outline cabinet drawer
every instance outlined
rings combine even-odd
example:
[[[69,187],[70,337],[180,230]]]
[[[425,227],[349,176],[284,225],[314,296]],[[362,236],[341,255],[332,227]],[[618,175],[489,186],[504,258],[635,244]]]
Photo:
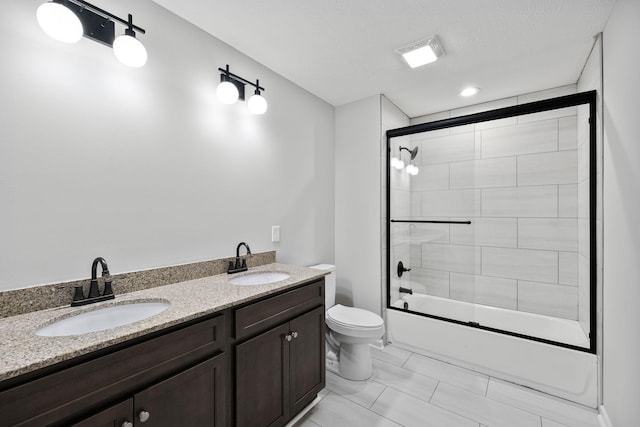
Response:
[[[234,314],[235,318],[235,338],[237,339],[258,333],[307,311],[324,303],[324,277],[322,279],[292,290],[260,301],[235,310]]]
[[[225,316],[221,315],[114,352],[6,390],[0,393],[0,420],[7,425],[31,425],[38,426],[58,423],[70,416],[94,410],[150,382],[159,380],[209,355],[214,354],[225,344]]]

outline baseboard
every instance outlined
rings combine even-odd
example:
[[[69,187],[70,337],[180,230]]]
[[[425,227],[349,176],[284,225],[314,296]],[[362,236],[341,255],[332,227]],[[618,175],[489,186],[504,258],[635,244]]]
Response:
[[[613,425],[603,404],[599,408],[599,412],[598,419],[600,426],[601,427],[613,427]]]

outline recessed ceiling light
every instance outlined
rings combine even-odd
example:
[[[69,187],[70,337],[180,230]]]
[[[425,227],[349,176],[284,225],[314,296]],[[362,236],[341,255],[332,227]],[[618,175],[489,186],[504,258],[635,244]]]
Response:
[[[408,44],[394,50],[401,55],[411,68],[415,68],[435,61],[442,55],[445,53],[439,41],[438,37],[435,35]]]
[[[477,94],[480,90],[478,87],[467,87],[461,91],[460,94],[461,96],[465,97],[469,97]]]

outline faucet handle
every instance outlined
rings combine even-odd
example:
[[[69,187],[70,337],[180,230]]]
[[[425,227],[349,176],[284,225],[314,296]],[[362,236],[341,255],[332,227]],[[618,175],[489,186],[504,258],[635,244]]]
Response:
[[[110,275],[109,277],[105,279],[105,281],[103,293],[102,295],[105,296],[113,295],[112,282]]]
[[[74,288],[75,290],[74,291],[73,302],[81,301],[85,299],[85,297],[83,292],[83,288],[80,284],[80,286],[75,286]]]

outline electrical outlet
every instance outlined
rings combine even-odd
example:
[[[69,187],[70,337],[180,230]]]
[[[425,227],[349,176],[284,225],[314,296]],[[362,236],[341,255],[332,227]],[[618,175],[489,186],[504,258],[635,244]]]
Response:
[[[280,240],[280,226],[272,226],[272,242],[279,242]]]

